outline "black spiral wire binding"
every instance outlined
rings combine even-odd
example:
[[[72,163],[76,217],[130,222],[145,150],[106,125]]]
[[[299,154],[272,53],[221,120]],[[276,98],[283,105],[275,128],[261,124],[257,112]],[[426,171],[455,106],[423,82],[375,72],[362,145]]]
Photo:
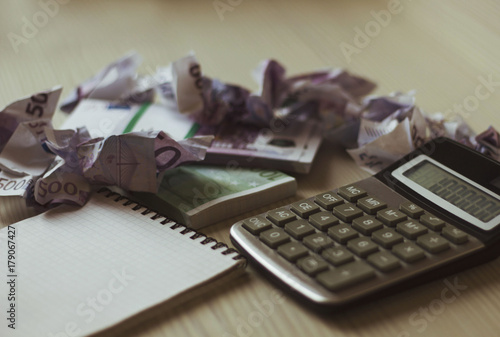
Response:
[[[161,225],[173,224],[169,228],[173,230],[183,228],[178,233],[184,235],[192,233],[189,239],[195,240],[201,238],[205,238],[199,244],[206,245],[215,242],[215,244],[210,248],[214,250],[225,249],[220,253],[223,255],[237,254],[231,259],[235,260],[246,259],[236,249],[228,247],[225,243],[219,242],[215,239],[195,230],[191,229],[186,226],[173,221],[166,216],[149,208],[105,187],[101,187],[96,193],[108,193],[104,196],[107,198],[114,198],[113,200],[118,203],[123,201],[122,206],[130,206],[136,204],[129,209],[134,211],[138,211],[144,208],[141,212],[141,214],[146,216],[151,213],[155,213],[149,219],[156,220],[163,218],[160,222]]]

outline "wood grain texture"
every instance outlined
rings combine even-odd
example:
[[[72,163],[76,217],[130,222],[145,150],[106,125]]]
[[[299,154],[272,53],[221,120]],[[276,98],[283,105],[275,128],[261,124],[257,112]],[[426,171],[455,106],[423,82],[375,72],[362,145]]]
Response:
[[[262,59],[273,58],[283,63],[291,75],[326,67],[342,67],[378,82],[377,94],[416,89],[418,106],[429,112],[459,112],[460,104],[466,120],[477,133],[492,125],[500,130],[500,118],[497,110],[500,103],[500,85],[494,85],[476,105],[470,105],[482,78],[491,77],[495,83],[500,81],[499,15],[500,5],[497,1],[401,0],[397,12],[377,26],[375,17],[395,3],[385,0],[334,1],[320,0],[305,1],[291,0],[220,0],[232,7],[220,16],[211,1],[118,1],[74,0],[51,8],[53,12],[18,46],[13,45],[10,32],[22,36],[25,21],[43,20],[43,3],[56,3],[52,1],[7,1],[0,3],[0,106],[37,91],[61,84],[64,88],[63,97],[78,83],[91,76],[106,64],[134,48],[145,58],[140,70],[143,74],[195,50],[206,75],[257,89],[250,72]],[[450,303],[442,304],[441,297],[446,285],[439,280],[400,294],[346,311],[329,315],[315,313],[286,295],[280,296],[279,289],[250,267],[243,277],[228,283],[226,287],[174,309],[154,312],[144,323],[131,325],[116,335],[149,337],[168,336],[406,336],[496,336],[499,330],[500,262],[496,260],[448,278],[452,283],[455,278],[467,288]],[[367,176],[337,144],[324,143],[310,175],[298,175],[299,190],[296,196],[270,206],[279,206]],[[0,200],[0,224],[4,226],[35,213],[23,207],[22,199],[4,198]],[[229,243],[229,229],[232,223],[255,212],[251,212],[206,228],[204,233]],[[371,29],[369,40],[361,47],[355,45],[357,31]],[[355,46],[358,50],[348,57],[341,50],[342,43]],[[57,127],[66,116],[59,111],[53,120]]]

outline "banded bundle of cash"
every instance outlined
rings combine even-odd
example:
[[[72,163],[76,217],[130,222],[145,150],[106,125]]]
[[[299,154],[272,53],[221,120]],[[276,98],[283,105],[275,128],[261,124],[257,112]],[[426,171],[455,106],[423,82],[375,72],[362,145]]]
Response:
[[[279,171],[255,168],[256,169],[233,167],[190,165],[170,170],[165,174],[157,194],[149,193],[133,192],[130,197],[154,210],[163,212],[176,221],[192,228],[200,228],[217,222],[272,203],[281,199],[295,195],[297,186],[295,178]]]

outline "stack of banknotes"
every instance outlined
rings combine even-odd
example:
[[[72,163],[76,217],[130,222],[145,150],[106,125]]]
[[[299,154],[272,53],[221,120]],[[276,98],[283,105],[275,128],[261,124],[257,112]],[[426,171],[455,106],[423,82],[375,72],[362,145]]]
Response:
[[[295,195],[297,186],[296,179],[278,170],[254,168],[226,168],[218,166],[198,165],[189,165],[167,171],[161,182],[158,193],[135,192],[129,193],[129,198],[143,204],[156,211],[167,214],[172,219],[189,227],[197,229],[243,213],[272,203],[281,199]]]

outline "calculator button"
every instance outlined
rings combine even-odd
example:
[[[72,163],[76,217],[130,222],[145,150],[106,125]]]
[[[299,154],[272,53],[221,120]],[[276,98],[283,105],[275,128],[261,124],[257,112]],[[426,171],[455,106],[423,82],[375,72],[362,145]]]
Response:
[[[359,207],[364,211],[369,214],[375,215],[378,211],[383,209],[387,207],[387,204],[377,198],[370,196],[359,199],[357,202],[358,207]]]
[[[407,217],[405,214],[394,208],[389,208],[377,212],[377,218],[382,221],[382,222],[388,226],[394,227],[396,224],[407,219]]]
[[[325,209],[330,210],[334,207],[344,203],[344,200],[334,192],[325,192],[327,193],[322,193],[315,196],[315,202],[319,205]]]
[[[308,235],[315,233],[315,231],[314,227],[310,225],[307,221],[308,220],[300,219],[299,220],[295,220],[286,224],[284,228],[287,233],[291,235],[296,239],[300,239],[299,240]]]
[[[427,213],[427,214],[422,215],[420,218],[420,222],[422,223],[434,231],[439,231],[445,226],[445,222],[439,218],[433,215]]]
[[[335,291],[374,277],[375,273],[373,268],[364,262],[360,261],[356,261],[337,268],[329,270],[319,274],[316,279],[325,287],[330,290]]]
[[[280,228],[275,228],[268,230],[261,233],[259,237],[261,241],[265,243],[268,247],[275,248],[282,244],[286,243],[290,241],[290,236],[284,232],[284,230]]]
[[[304,238],[303,241],[304,245],[316,252],[318,252],[326,248],[333,246],[333,242],[328,236],[323,233],[315,233]]]
[[[402,234],[406,237],[410,239],[414,239],[421,235],[426,234],[428,231],[427,227],[424,226],[416,221],[412,220],[408,220],[397,224],[397,231]]]
[[[378,220],[375,217],[368,215],[357,218],[352,221],[352,227],[358,231],[365,235],[369,235],[374,231],[383,228],[383,224]]]
[[[313,201],[307,200],[301,200],[303,201],[298,201],[291,204],[291,210],[293,211],[301,217],[306,219],[311,215],[320,211],[320,210],[319,206],[314,203]]]
[[[342,244],[346,243],[348,241],[357,237],[358,237],[358,233],[356,231],[345,224],[341,224],[331,227],[328,231],[328,235],[334,239],[336,241]]]
[[[328,264],[323,260],[315,256],[309,256],[299,260],[297,264],[302,271],[309,275],[315,275],[320,272],[325,270],[328,269]]]
[[[351,240],[347,243],[347,247],[357,255],[361,257],[365,257],[373,253],[378,251],[379,249],[378,245],[368,238],[364,237],[360,237],[355,239]]]
[[[261,216],[256,216],[243,220],[242,226],[254,235],[256,235],[262,232],[262,231],[270,229],[272,226],[270,222],[268,220]]]
[[[267,218],[272,221],[272,222],[278,226],[282,227],[287,223],[297,219],[296,215],[288,209],[284,207],[267,212]]]
[[[450,248],[449,243],[446,239],[434,233],[431,233],[418,237],[417,242],[418,244],[428,251],[432,253],[436,253],[441,252]]]
[[[289,261],[293,262],[300,258],[305,256],[308,255],[308,249],[301,244],[297,242],[289,242],[278,247],[277,252]]]
[[[360,188],[355,185],[347,185],[338,189],[338,194],[345,199],[349,201],[353,202],[357,200],[362,197],[366,196],[367,192],[361,188]]]
[[[376,242],[381,245],[385,248],[390,248],[394,245],[398,243],[403,242],[403,236],[395,232],[393,229],[389,228],[385,228],[380,230],[376,231],[372,234],[372,239]]]
[[[392,249],[392,250],[395,254],[406,262],[414,262],[424,258],[425,254],[423,250],[419,247],[411,242],[405,242],[395,245]]]
[[[369,256],[367,259],[367,261],[381,271],[386,272],[393,270],[400,267],[401,265],[398,259],[393,255],[386,251],[378,252]]]
[[[338,266],[354,260],[354,255],[344,247],[333,247],[325,249],[322,253],[322,257],[324,258],[335,266]]]
[[[347,203],[342,205],[333,208],[333,214],[337,216],[340,219],[346,222],[350,222],[354,219],[363,215],[363,211],[357,207],[352,203]]]
[[[409,201],[406,201],[400,204],[400,210],[409,216],[413,218],[417,218],[424,214],[424,209],[423,209],[419,206]]]
[[[339,223],[339,219],[332,214],[331,212],[324,211],[311,215],[309,218],[309,222],[313,225],[318,229],[322,231],[326,231],[329,228]]]
[[[466,233],[459,229],[449,225],[442,230],[442,235],[446,238],[452,242],[456,244],[462,244],[468,241],[468,236]]]

